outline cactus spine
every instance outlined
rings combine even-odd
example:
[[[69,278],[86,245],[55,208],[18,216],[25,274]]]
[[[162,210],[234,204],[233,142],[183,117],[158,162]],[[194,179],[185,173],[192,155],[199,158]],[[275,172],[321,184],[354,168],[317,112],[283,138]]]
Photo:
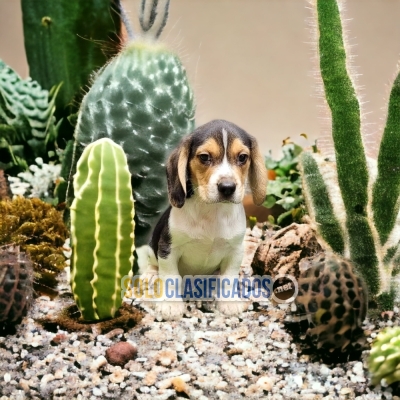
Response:
[[[168,154],[184,135],[194,128],[194,106],[193,93],[188,83],[185,70],[177,56],[157,42],[147,39],[142,39],[129,42],[116,57],[98,73],[91,88],[84,98],[81,106],[75,133],[75,144],[72,174],[74,173],[74,165],[85,147],[90,143],[102,137],[107,137],[121,145],[127,155],[129,168],[132,176],[132,186],[135,199],[136,225],[135,229],[136,247],[147,244],[151,230],[163,210],[167,205],[167,198],[165,172],[165,161]],[[153,1],[148,23],[141,17],[142,28],[149,36],[156,17],[155,9],[157,2]],[[166,8],[161,23],[161,28],[165,24]],[[155,36],[159,35],[160,27],[158,27]],[[67,197],[71,197],[70,189]],[[145,13],[144,6],[141,14]]]
[[[399,368],[400,360],[400,327],[394,327],[392,328],[387,328],[378,334],[378,335],[372,346],[368,362],[368,368],[371,374],[371,382],[373,386],[379,384],[382,379],[385,379],[387,384],[391,384],[397,381],[400,381],[400,372]]]
[[[77,172],[74,178],[74,184],[75,198],[71,206],[71,237],[73,254],[72,258],[73,268],[71,276],[73,293],[84,320],[91,320],[102,319],[114,316],[122,301],[120,284],[122,276],[128,275],[132,267],[134,246],[133,240],[134,222],[133,200],[128,167],[125,153],[121,147],[108,138],[103,138],[87,146],[77,164]]]
[[[331,132],[334,146],[334,157],[330,161],[323,152],[322,156],[303,152],[301,163],[305,199],[310,213],[323,239],[335,251],[349,258],[356,263],[368,286],[370,294],[377,297],[384,307],[390,307],[393,297],[391,282],[394,258],[398,249],[399,233],[394,231],[399,210],[400,174],[388,171],[398,170],[400,163],[398,155],[400,148],[400,115],[398,106],[400,99],[400,77],[396,78],[390,97],[388,117],[378,159],[378,176],[375,181],[376,166],[366,155],[361,119],[360,104],[352,78],[349,74],[348,57],[345,50],[340,8],[343,2],[339,0],[311,0],[316,11],[319,36],[318,41],[318,51],[320,59],[320,68],[326,100],[331,112],[332,122]]]

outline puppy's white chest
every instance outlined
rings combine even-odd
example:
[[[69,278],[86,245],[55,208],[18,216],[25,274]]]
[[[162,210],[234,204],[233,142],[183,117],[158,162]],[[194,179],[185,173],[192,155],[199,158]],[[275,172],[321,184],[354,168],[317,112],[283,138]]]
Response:
[[[172,209],[170,217],[171,251],[176,252],[178,258],[179,272],[183,275],[189,274],[193,275],[198,274],[211,274],[220,267],[221,262],[225,259],[229,258],[231,254],[241,250],[242,243],[245,230],[245,217],[243,208],[241,204],[200,204],[188,201],[182,209]]]

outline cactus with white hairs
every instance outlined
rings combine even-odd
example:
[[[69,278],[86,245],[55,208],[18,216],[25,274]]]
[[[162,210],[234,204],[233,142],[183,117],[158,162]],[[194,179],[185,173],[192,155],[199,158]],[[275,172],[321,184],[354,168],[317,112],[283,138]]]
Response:
[[[317,229],[326,243],[331,249],[355,262],[368,287],[371,297],[376,299],[382,308],[388,309],[393,306],[394,289],[392,276],[400,259],[399,243],[400,239],[400,222],[398,217],[400,205],[400,115],[400,75],[395,79],[389,98],[386,126],[384,130],[377,163],[367,156],[366,135],[362,121],[361,103],[349,60],[343,26],[343,0],[310,0],[317,19],[319,64],[325,97],[331,124],[332,152],[322,144],[322,154],[303,153],[301,160],[304,194],[309,212]]]

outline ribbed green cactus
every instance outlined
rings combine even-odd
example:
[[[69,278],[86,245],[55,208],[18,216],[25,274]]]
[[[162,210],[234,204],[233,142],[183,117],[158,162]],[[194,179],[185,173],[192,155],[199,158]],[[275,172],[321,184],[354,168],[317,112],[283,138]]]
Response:
[[[37,82],[30,79],[23,80],[10,68],[0,60],[0,168],[12,174],[27,170],[29,165],[34,164],[35,158],[41,157],[46,163],[49,159],[49,152],[54,151],[58,128],[55,124],[54,112],[55,108],[55,100],[59,87],[50,92],[41,88]]]
[[[124,150],[107,137],[96,141],[86,147],[77,164],[77,172],[74,178],[74,188],[76,196],[71,206],[72,275],[71,280],[73,293],[84,320],[95,320],[113,317],[121,304],[121,278],[129,273],[132,267],[134,246],[134,212],[130,176]]]
[[[166,191],[165,164],[167,155],[183,136],[194,128],[194,105],[193,94],[188,82],[185,70],[177,56],[158,42],[147,38],[128,43],[116,57],[98,73],[91,88],[84,98],[80,110],[75,133],[75,144],[72,174],[74,173],[74,165],[87,144],[106,136],[121,145],[127,155],[129,168],[132,175],[132,185],[135,201],[136,226],[135,237],[137,247],[148,243],[150,234],[162,211],[166,208],[168,196]],[[142,28],[149,36],[151,31],[142,17]],[[150,27],[154,22],[155,16],[150,13]],[[73,197],[69,185],[68,198]],[[159,28],[155,35],[159,34]]]
[[[391,384],[397,381],[400,381],[400,327],[394,327],[392,328],[387,328],[380,332],[373,343],[368,361],[368,368],[371,374],[371,383],[375,385],[379,384],[383,378],[385,379],[387,384]]]
[[[304,153],[301,159],[304,193],[309,212],[325,242],[335,251],[349,258],[356,263],[368,286],[370,294],[378,300],[384,308],[391,307],[394,295],[391,280],[394,262],[399,246],[400,232],[396,225],[400,204],[399,200],[400,190],[400,118],[400,77],[396,78],[390,97],[387,122],[382,141],[378,161],[378,173],[375,161],[367,158],[365,148],[365,134],[363,130],[359,99],[355,88],[345,44],[339,0],[312,0],[317,15],[318,37],[318,50],[320,61],[320,68],[326,100],[329,107],[332,121],[332,135],[334,151],[331,158],[327,151],[321,155]]]

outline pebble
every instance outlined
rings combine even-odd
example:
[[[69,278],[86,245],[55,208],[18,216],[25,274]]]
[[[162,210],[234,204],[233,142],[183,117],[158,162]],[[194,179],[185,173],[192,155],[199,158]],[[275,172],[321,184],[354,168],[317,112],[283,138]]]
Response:
[[[93,388],[92,392],[94,396],[99,397],[103,396],[103,392],[98,388],[97,387]]]
[[[110,364],[115,365],[123,366],[129,361],[135,358],[137,354],[137,348],[131,344],[126,342],[119,342],[109,347],[106,351],[106,358]]]
[[[101,367],[107,364],[107,360],[104,356],[100,356],[93,360],[90,366],[90,370],[92,371],[96,371],[97,370]]]

